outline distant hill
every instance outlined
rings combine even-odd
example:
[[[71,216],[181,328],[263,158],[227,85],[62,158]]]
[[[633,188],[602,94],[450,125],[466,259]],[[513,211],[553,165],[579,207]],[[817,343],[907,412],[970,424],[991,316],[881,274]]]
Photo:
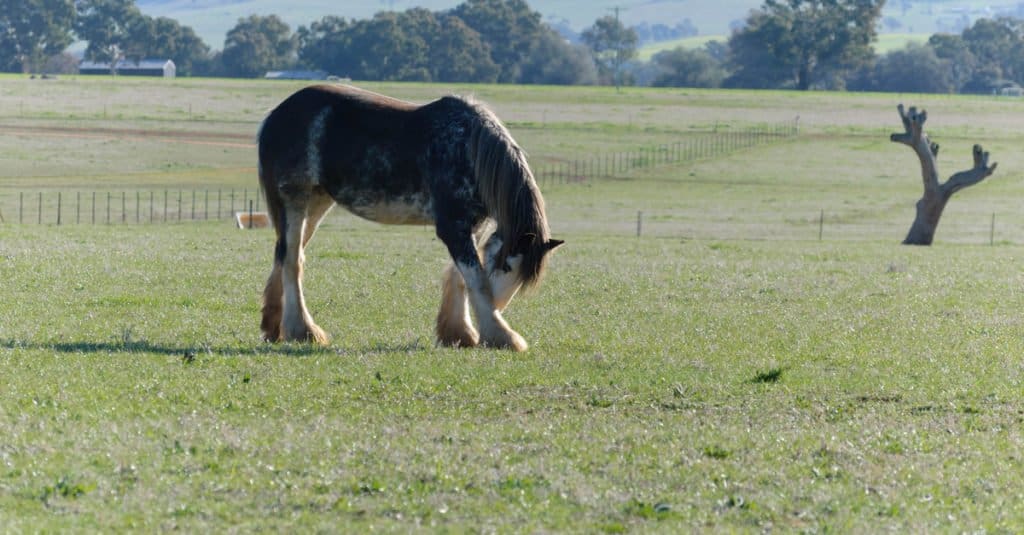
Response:
[[[648,61],[659,52],[680,47],[687,49],[696,49],[704,47],[710,41],[716,40],[722,42],[727,41],[729,35],[724,34],[720,35],[705,35],[651,43],[638,49],[638,60]],[[874,49],[877,54],[885,54],[894,50],[904,49],[909,43],[922,44],[926,43],[931,34],[891,33],[880,34],[878,39],[874,44]]]
[[[434,11],[450,9],[462,2],[457,0],[294,0],[137,0],[137,4],[144,13],[151,16],[167,16],[193,28],[214,49],[222,49],[225,35],[241,18],[253,14],[281,16],[294,30],[329,15],[360,19],[372,17],[374,13],[384,10],[405,10],[418,5]],[[701,36],[726,36],[733,26],[742,22],[750,11],[763,5],[763,0],[619,0],[604,2],[589,0],[526,0],[552,24],[566,26],[576,31],[589,27],[599,17],[613,14],[612,8],[617,6],[620,19],[629,26],[643,23],[673,26],[688,19]],[[929,35],[940,31],[957,32],[978,18],[995,16],[1003,14],[1024,18],[1024,3],[1018,0],[889,0],[884,10],[881,33]]]

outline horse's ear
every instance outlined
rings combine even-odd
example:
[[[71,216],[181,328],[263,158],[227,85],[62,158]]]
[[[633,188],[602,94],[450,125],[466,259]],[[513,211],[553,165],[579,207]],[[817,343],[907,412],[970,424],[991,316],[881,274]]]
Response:
[[[551,239],[545,243],[546,250],[549,251],[553,250],[564,244],[564,240]]]

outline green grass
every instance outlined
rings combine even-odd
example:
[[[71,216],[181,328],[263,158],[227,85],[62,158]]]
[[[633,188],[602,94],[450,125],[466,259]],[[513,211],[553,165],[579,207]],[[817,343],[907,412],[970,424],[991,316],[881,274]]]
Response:
[[[555,158],[575,148],[645,145],[713,127],[734,128],[800,115],[801,137],[717,158],[631,171],[611,179],[543,186],[554,236],[565,239],[539,291],[515,299],[505,317],[532,344],[528,353],[434,348],[431,335],[445,253],[430,228],[377,226],[339,212],[330,216],[307,251],[306,292],[312,314],[334,339],[330,348],[258,342],[259,298],[273,252],[270,232],[235,230],[229,221],[128,225],[23,225],[0,223],[0,524],[8,531],[498,531],[503,532],[1012,531],[1024,521],[1018,470],[1024,452],[1021,294],[1024,219],[1017,214],[1021,104],[1015,100],[963,97],[764,92],[477,87],[535,158]],[[197,167],[158,168],[181,157],[181,148],[137,138],[126,162],[53,156],[50,137],[24,135],[7,144],[0,194],[7,198],[25,186],[88,191],[96,177],[110,175],[104,188],[131,188],[137,176],[163,187],[211,170],[210,187],[252,186],[245,172],[224,181],[212,171],[242,165],[246,153],[193,152]],[[900,246],[921,187],[913,153],[886,140],[898,125],[895,103],[927,105],[946,174],[967,167],[971,143],[981,141],[1001,164],[994,177],[952,198],[932,248]],[[180,92],[202,110],[222,91],[237,96],[216,120],[147,119],[141,106],[123,119],[66,119],[146,131],[195,128],[224,135],[254,128],[259,116],[246,112],[285,96],[293,85],[199,81],[170,87],[141,83],[135,89],[167,104]],[[425,101],[443,86],[380,85],[379,90]],[[58,88],[102,95],[103,82],[62,80]],[[105,149],[71,137],[65,150],[83,157]],[[11,78],[7,95],[34,103],[29,86]],[[27,112],[0,121],[37,125],[56,120]],[[998,212],[996,246],[987,245],[992,212]],[[824,240],[816,238],[821,209],[826,211]],[[636,238],[636,212],[643,211],[643,236]]]
[[[7,441],[0,499],[8,527],[55,529],[313,529],[342,524],[357,529],[409,529],[416,525],[468,529],[483,525],[516,530],[702,528],[864,529],[885,526],[906,530],[1006,528],[1022,521],[1014,459],[1020,455],[1020,300],[1015,296],[1018,247],[905,248],[892,243],[714,242],[574,236],[557,258],[542,290],[510,307],[508,318],[533,343],[529,354],[433,349],[429,338],[443,253],[426,231],[377,229],[343,219],[322,230],[310,252],[307,290],[315,317],[336,337],[330,350],[294,345],[275,348],[256,343],[259,288],[271,244],[267,233],[238,231],[214,224],[101,229],[26,227],[2,235],[7,308],[0,315],[4,394],[0,422]],[[39,258],[75,258],[75,269]]]

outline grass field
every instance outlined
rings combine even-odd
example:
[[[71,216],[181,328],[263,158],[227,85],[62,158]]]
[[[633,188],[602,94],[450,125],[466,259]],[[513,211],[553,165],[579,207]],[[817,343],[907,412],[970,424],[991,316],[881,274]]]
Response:
[[[452,89],[476,94],[492,104],[535,159],[553,159],[598,146],[645,146],[716,125],[722,128],[800,118],[800,137],[680,166],[659,166],[578,184],[549,184],[544,190],[554,235],[566,240],[540,290],[511,304],[507,319],[532,344],[528,353],[433,348],[431,333],[445,253],[429,228],[375,226],[339,212],[331,216],[308,250],[306,288],[311,312],[334,339],[330,348],[258,343],[259,295],[269,267],[273,237],[266,231],[238,231],[225,221],[139,225],[0,225],[0,524],[8,531],[239,531],[754,532],[1013,532],[1024,522],[1024,487],[1018,477],[1024,456],[1023,273],[1024,219],[1021,215],[1021,101],[952,96],[495,87],[369,86],[421,102]],[[263,112],[297,85],[229,81],[128,82],[114,106],[109,81],[66,79],[42,89],[23,79],[0,78],[1,197],[28,187],[58,189],[173,187],[179,182],[217,187],[253,187],[252,147],[181,146],[190,136],[233,143],[254,131]],[[980,141],[1000,164],[994,177],[952,198],[932,248],[900,247],[921,188],[915,156],[886,137],[898,127],[895,103],[926,105],[945,175],[968,167],[970,144]],[[995,246],[988,244],[991,213],[999,214]],[[818,211],[827,212],[823,240],[818,240]],[[644,211],[643,236],[636,238],[636,212]],[[63,97],[67,109],[45,106],[52,97]]]

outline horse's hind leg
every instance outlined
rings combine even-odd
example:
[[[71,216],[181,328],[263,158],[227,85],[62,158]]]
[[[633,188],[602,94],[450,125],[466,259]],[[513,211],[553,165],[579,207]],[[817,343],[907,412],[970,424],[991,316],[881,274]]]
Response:
[[[302,281],[304,258],[304,245],[307,229],[307,215],[312,200],[309,191],[284,199],[284,238],[285,242],[282,266],[283,309],[282,328],[282,338],[286,340],[309,341],[324,345],[328,343],[329,339],[322,329],[316,325],[308,311],[303,294]]]
[[[305,230],[303,236],[302,246],[305,247],[312,238],[322,219],[336,203],[330,195],[318,188],[313,190],[307,211],[307,221]]]
[[[277,191],[272,175],[261,166],[260,171],[260,180],[265,193],[268,214],[274,227],[276,236],[273,267],[264,289],[261,313],[261,328],[263,340],[270,342],[278,342],[281,338],[282,300],[283,296],[282,279],[282,265],[285,254],[285,222],[283,218],[284,208],[281,198]]]
[[[458,347],[472,347],[477,345],[479,341],[479,335],[473,326],[470,318],[469,305],[465,282],[454,264],[449,264],[444,271],[441,306],[436,319],[436,332],[438,344],[445,346]]]
[[[285,224],[281,217],[284,212],[284,207],[281,198],[275,195],[268,195],[268,206],[278,237],[274,258],[274,264],[263,294],[263,300],[261,329],[264,341],[275,342],[282,340],[281,331],[283,304],[282,267],[287,253],[284,229]],[[334,206],[334,200],[325,193],[321,195],[314,194],[309,205],[307,221],[303,235],[302,242],[303,248],[308,243],[324,215]]]
[[[275,251],[275,259],[272,271],[268,279],[264,290],[263,297],[261,328],[264,340],[270,342],[278,342],[281,338],[282,300],[283,295],[282,282],[282,263],[283,259],[279,261]]]

